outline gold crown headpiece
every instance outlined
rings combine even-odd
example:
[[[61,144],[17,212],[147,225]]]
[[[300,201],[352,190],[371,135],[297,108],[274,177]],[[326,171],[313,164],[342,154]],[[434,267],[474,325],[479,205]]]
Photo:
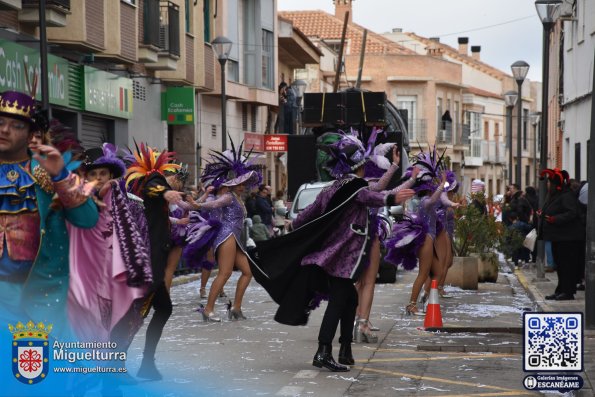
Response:
[[[37,325],[30,320],[25,326],[22,322],[18,322],[15,327],[11,324],[8,325],[9,330],[13,335],[13,340],[26,339],[24,338],[48,339],[48,334],[53,330],[53,325],[48,323],[47,327],[43,322],[39,322]]]
[[[32,114],[34,109],[30,106],[24,105],[21,106],[18,101],[19,100],[10,101],[10,99],[6,99],[2,98],[0,102],[0,112],[14,115],[24,117],[28,119],[32,118]]]

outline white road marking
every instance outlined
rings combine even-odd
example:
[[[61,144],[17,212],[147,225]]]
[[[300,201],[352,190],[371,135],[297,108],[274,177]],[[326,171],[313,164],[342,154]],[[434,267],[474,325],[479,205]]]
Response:
[[[302,392],[304,388],[303,387],[295,386],[285,386],[279,390],[276,394],[276,395],[281,396],[299,396]]]
[[[318,375],[320,371],[314,370],[300,370],[294,377],[294,378],[305,379],[310,379],[314,378]]]

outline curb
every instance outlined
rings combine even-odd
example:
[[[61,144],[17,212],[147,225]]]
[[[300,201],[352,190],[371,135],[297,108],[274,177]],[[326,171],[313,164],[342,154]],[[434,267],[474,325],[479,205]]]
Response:
[[[539,293],[533,285],[531,285],[524,275],[522,271],[516,268],[513,274],[514,274],[521,285],[527,293],[533,302],[539,307],[540,311],[547,312],[552,312],[556,310],[552,307],[543,300],[541,293]]]

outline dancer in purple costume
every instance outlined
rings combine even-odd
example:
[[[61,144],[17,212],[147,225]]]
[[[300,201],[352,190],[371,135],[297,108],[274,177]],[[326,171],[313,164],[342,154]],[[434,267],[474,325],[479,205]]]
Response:
[[[322,322],[318,338],[319,346],[313,360],[313,366],[324,367],[335,372],[349,371],[348,365],[354,364],[351,348],[353,326],[358,299],[357,292],[353,283],[358,280],[369,262],[371,235],[377,233],[371,230],[369,209],[401,202],[412,196],[414,192],[408,189],[379,192],[372,191],[364,179],[365,150],[358,139],[350,135],[342,134],[341,140],[321,148],[330,154],[330,160],[327,165],[327,169],[337,180],[318,195],[315,202],[301,212],[293,223],[294,229],[298,229],[322,216],[334,197],[341,187],[351,183],[358,183],[362,186],[348,203],[335,227],[345,232],[330,234],[322,244],[321,248],[305,256],[301,262],[302,266],[315,265],[323,269],[328,276],[329,290],[329,300]],[[340,339],[339,363],[335,362],[332,353],[332,342],[340,322]]]
[[[218,180],[226,180],[220,185],[230,188],[228,192],[223,194],[213,201],[198,204],[198,210],[221,208],[221,226],[213,242],[213,246],[219,268],[218,274],[212,283],[206,306],[200,308],[204,321],[220,322],[221,318],[214,313],[214,304],[223,287],[231,275],[235,265],[242,273],[237,283],[234,301],[228,305],[228,316],[230,320],[241,320],[246,319],[241,310],[241,305],[245,291],[251,280],[252,276],[245,247],[242,238],[244,220],[247,214],[241,195],[244,191],[246,186],[254,186],[260,183],[262,177],[249,159],[251,151],[245,157],[242,153],[243,142],[237,152],[232,140],[232,149],[222,153],[214,151],[211,154],[211,160],[204,171],[202,179],[205,184]]]
[[[421,314],[417,308],[417,298],[422,287],[431,272],[434,278],[440,279],[442,270],[438,261],[434,257],[434,242],[436,238],[437,206],[447,180],[447,173],[440,173],[440,162],[435,151],[431,154],[420,153],[414,166],[421,168],[415,185],[413,189],[417,192],[418,204],[417,208],[409,213],[404,222],[398,223],[393,229],[393,236],[387,243],[388,251],[386,259],[396,264],[402,264],[408,271],[415,266],[415,257],[411,256],[414,252],[419,262],[419,270],[418,275],[413,285],[410,302],[406,307],[406,314]],[[437,187],[435,181],[441,175],[441,184]],[[411,174],[412,168],[406,173],[406,177]]]
[[[370,263],[356,284],[356,288],[358,292],[358,306],[356,310],[356,320],[354,326],[354,342],[376,343],[378,338],[374,331],[376,330],[369,321],[373,300],[375,284],[380,263],[380,250],[381,242],[386,236],[381,237],[380,222],[377,214],[378,208],[370,208],[372,222],[370,228],[372,235],[372,242],[370,254]],[[399,167],[400,161],[400,156],[397,145],[392,143],[378,144],[372,152],[370,148],[373,144],[379,131],[375,130],[371,135],[366,154],[368,158],[365,167],[365,175],[369,182],[369,190],[379,192],[385,190],[392,177]],[[398,186],[396,190],[408,189],[415,183],[416,170],[414,175],[405,182]],[[392,164],[385,156],[390,150],[392,154]],[[380,176],[377,182],[371,182],[372,178]]]

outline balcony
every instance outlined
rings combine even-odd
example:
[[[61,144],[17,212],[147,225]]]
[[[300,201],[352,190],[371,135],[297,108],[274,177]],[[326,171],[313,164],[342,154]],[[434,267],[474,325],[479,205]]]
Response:
[[[45,16],[47,27],[63,27],[67,25],[66,17],[70,12],[70,0],[46,0],[46,14]],[[38,26],[39,24],[39,0],[21,0],[22,8],[18,17],[20,23]]]
[[[0,0],[0,10],[21,10],[22,8],[22,1],[20,0]]]
[[[480,136],[472,135],[469,138],[469,144],[464,152],[465,158],[465,166],[470,167],[479,167],[483,165],[482,148],[482,142],[483,140]]]
[[[146,43],[145,45],[152,46],[156,45],[158,49],[157,58],[157,62],[145,64],[148,69],[159,70],[177,70],[177,62],[180,56],[180,25],[179,6],[169,1],[159,1],[159,14],[157,19],[159,23],[156,35],[148,31],[153,29],[155,25],[154,9],[156,1],[146,1],[145,6],[147,12],[143,15],[146,17],[145,24],[150,24],[144,28]]]
[[[158,62],[158,54],[160,50],[160,42],[159,38],[160,28],[160,0],[145,0],[140,2],[139,3],[139,28],[140,32],[139,39],[139,49],[138,54],[140,62]]]
[[[483,141],[482,143],[483,157],[486,162],[496,164],[504,164],[506,160],[506,152],[505,143],[501,142],[493,141]]]
[[[99,53],[106,50],[106,34],[105,30],[106,16],[108,10],[103,1],[75,1],[70,4],[69,14],[66,18],[66,27],[52,27],[48,28],[47,33],[48,41],[59,44],[72,50],[87,54],[92,53]],[[119,30],[119,25],[112,26],[114,19],[108,19],[112,24],[109,29]],[[111,11],[119,11],[119,8],[112,8]]]

